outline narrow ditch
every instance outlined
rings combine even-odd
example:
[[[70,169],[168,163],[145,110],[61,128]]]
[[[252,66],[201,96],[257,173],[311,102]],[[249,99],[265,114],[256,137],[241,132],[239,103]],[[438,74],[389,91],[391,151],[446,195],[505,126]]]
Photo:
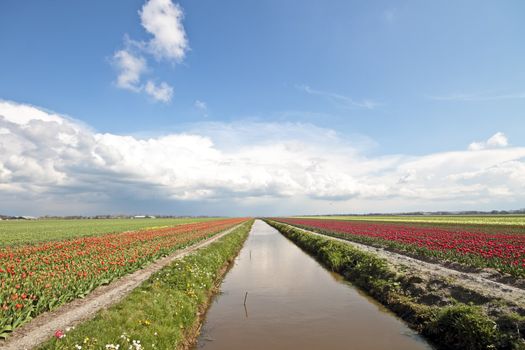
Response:
[[[207,313],[202,330],[194,349],[289,349],[293,348],[308,349],[424,349],[432,349],[428,343],[388,310],[345,281],[338,275],[330,272],[267,224],[257,219],[236,263],[226,276],[221,287],[221,293],[215,297]]]

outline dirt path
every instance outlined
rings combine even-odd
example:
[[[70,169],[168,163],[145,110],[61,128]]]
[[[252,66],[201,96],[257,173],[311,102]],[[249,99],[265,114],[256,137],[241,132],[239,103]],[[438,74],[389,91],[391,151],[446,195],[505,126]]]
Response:
[[[519,306],[525,307],[525,290],[520,288],[501,283],[485,278],[479,273],[461,272],[441,265],[420,260],[404,255],[388,251],[383,249],[329,236],[306,230],[290,225],[286,225],[296,229],[325,238],[343,242],[351,245],[361,250],[373,253],[380,257],[385,259],[399,271],[409,269],[413,271],[417,271],[422,275],[431,277],[434,276],[447,279],[454,284],[476,292],[484,296],[506,300]]]
[[[52,311],[42,314],[23,326],[15,330],[11,336],[5,341],[0,342],[0,349],[5,350],[17,350],[30,349],[35,347],[51,337],[57,329],[63,329],[74,326],[94,316],[96,312],[120,301],[134,289],[153,274],[174,261],[180,259],[197,250],[208,245],[226,235],[245,223],[242,223],[221,233],[217,234],[210,238],[178,251],[171,255],[160,259],[148,265],[148,266],[129,275],[124,276],[108,285],[98,287],[84,299],[77,299]]]

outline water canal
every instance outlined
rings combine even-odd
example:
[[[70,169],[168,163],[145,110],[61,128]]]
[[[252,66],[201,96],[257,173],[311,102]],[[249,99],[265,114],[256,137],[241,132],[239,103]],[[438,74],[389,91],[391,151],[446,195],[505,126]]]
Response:
[[[217,295],[207,313],[205,321],[195,349],[222,350],[257,349],[357,349],[362,350],[395,349],[411,350],[432,348],[425,341],[390,312],[337,275],[328,271],[273,228],[258,219],[233,266],[226,276],[221,287],[221,293]]]

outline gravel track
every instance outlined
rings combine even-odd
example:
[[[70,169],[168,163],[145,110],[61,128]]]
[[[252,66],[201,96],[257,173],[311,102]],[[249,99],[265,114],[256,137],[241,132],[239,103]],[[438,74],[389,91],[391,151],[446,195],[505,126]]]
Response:
[[[76,299],[52,311],[40,315],[14,331],[6,341],[0,341],[0,350],[16,350],[31,349],[39,345],[51,337],[57,329],[66,329],[93,317],[99,310],[106,308],[120,301],[154,273],[176,260],[180,259],[197,250],[206,246],[228,234],[245,223],[241,223],[206,240],[197,243],[151,263],[146,267],[131,274],[122,277],[107,285],[98,287],[83,299]]]
[[[286,225],[311,234],[325,238],[342,242],[353,246],[364,251],[370,252],[386,260],[395,268],[399,271],[409,269],[425,276],[434,276],[447,279],[453,284],[476,292],[482,295],[493,298],[502,299],[525,308],[525,290],[523,289],[488,279],[480,273],[472,272],[464,272],[456,270],[434,263],[424,261],[401,254],[393,252],[387,250],[326,235],[307,230],[291,225]]]

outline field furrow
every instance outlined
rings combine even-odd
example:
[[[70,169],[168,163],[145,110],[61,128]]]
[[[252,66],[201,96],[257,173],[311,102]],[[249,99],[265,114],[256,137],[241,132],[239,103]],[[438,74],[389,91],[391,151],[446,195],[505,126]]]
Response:
[[[5,337],[16,328],[43,312],[53,309],[76,298],[82,298],[98,286],[108,284],[119,277],[137,270],[149,263],[176,250],[243,222],[246,219],[225,219],[212,221],[194,223],[172,227],[128,232],[21,246],[7,246],[0,250],[0,336]]]

